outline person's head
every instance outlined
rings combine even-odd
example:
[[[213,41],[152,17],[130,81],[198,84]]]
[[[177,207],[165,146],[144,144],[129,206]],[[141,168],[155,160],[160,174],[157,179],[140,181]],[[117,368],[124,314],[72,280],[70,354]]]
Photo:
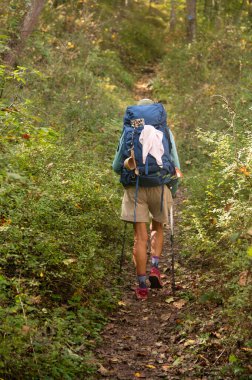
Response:
[[[138,105],[149,105],[154,103],[154,101],[150,99],[146,98],[139,100],[137,104]]]

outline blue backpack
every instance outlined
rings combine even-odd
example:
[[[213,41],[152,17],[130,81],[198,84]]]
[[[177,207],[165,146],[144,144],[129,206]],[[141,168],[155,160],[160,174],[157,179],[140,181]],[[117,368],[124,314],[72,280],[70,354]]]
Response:
[[[122,168],[120,181],[125,187],[132,185],[143,187],[151,187],[169,184],[175,174],[175,169],[174,164],[171,158],[171,149],[172,149],[169,132],[166,120],[167,116],[165,109],[161,103],[155,103],[147,105],[136,105],[127,107],[124,119],[123,133],[124,135],[124,141],[122,161]],[[162,141],[164,149],[164,153],[162,156],[162,165],[158,165],[156,160],[152,155],[148,153],[145,164],[143,163],[142,152],[142,145],[139,141],[140,135],[145,125],[151,125],[163,133]],[[131,170],[130,168],[125,167],[124,163],[132,154],[133,152],[136,165],[136,169]]]

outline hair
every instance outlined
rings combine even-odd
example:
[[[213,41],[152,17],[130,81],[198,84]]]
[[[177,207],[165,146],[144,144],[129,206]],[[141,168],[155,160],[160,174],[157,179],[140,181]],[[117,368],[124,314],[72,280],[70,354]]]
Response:
[[[153,100],[146,98],[142,99],[137,102],[137,105],[146,105],[153,104],[154,102]]]

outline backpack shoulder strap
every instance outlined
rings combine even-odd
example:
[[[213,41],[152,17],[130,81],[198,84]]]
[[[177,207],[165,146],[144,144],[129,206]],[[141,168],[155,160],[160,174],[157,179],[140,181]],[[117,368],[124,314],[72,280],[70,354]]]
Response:
[[[164,132],[167,138],[168,142],[169,149],[169,153],[171,153],[172,149],[172,145],[170,135],[170,130],[168,126],[166,125],[164,129]]]

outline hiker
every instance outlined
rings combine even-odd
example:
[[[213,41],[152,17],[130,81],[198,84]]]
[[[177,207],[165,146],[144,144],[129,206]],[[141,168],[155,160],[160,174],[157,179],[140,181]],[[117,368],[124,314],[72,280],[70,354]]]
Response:
[[[135,290],[137,299],[144,300],[148,298],[147,278],[146,274],[148,233],[146,224],[150,222],[151,266],[149,278],[151,288],[163,288],[159,268],[159,259],[161,255],[163,246],[163,225],[168,223],[170,208],[177,190],[178,182],[176,175],[176,170],[180,169],[180,165],[176,147],[173,136],[166,123],[167,116],[162,103],[155,103],[149,99],[142,99],[136,105],[128,107],[124,119],[124,127],[113,162],[112,167],[116,173],[121,175],[120,180],[124,187],[124,193],[122,203],[121,220],[134,224],[134,235],[133,258],[136,267],[138,286]]]

